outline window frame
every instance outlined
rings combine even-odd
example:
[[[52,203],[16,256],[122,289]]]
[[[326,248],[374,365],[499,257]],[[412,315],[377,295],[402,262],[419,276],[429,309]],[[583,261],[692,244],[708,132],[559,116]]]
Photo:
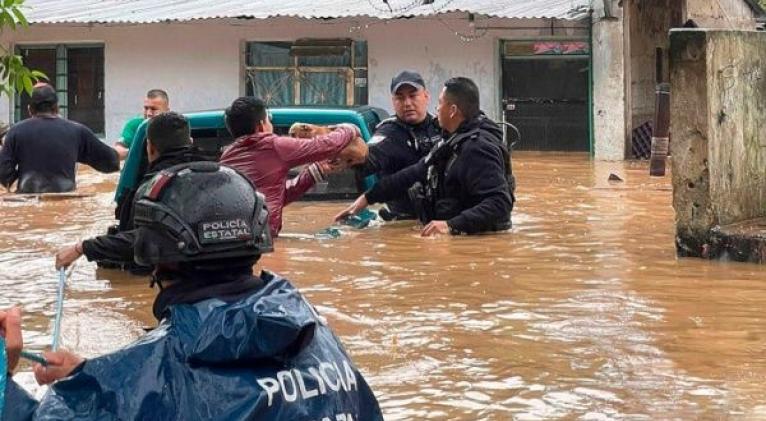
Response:
[[[356,51],[357,43],[363,42],[365,46],[365,56],[367,56],[367,40],[351,40],[348,47],[350,56],[348,66],[299,66],[299,60],[306,55],[290,55],[292,62],[290,66],[262,66],[250,64],[250,49],[252,45],[257,44],[282,43],[291,46],[296,45],[296,41],[245,41],[244,79],[245,85],[245,92],[255,92],[255,80],[253,76],[258,72],[279,72],[292,73],[292,81],[293,85],[292,94],[292,104],[282,104],[286,105],[304,105],[301,100],[302,84],[302,74],[309,73],[331,73],[335,72],[342,75],[346,90],[345,95],[345,104],[329,104],[341,106],[351,106],[368,105],[369,91],[367,93],[365,103],[356,103],[356,89],[368,89],[368,77],[365,77],[363,82],[355,76],[358,71],[368,72],[368,59],[361,65],[356,64]],[[318,47],[323,39],[317,37]],[[303,40],[302,45],[312,40]]]

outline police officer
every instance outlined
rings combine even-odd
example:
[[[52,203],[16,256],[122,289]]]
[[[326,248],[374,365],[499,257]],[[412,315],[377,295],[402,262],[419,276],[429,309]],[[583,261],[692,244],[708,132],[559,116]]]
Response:
[[[123,195],[120,207],[120,224],[118,229],[103,235],[88,239],[63,248],[56,253],[56,268],[68,266],[84,254],[89,261],[96,261],[100,267],[122,269],[138,275],[146,275],[151,272],[151,268],[134,264],[133,243],[135,239],[135,230],[133,230],[133,208],[135,188]],[[197,161],[209,161],[210,157],[192,145],[189,122],[184,116],[175,112],[167,112],[156,115],[150,120],[147,130],[146,148],[149,165],[143,181],[147,181],[160,171],[181,163]]]
[[[68,351],[46,352],[47,367],[34,366],[35,380],[52,386],[41,402],[36,402],[11,380],[6,388],[4,420],[31,419],[76,419],[283,420],[382,420],[377,401],[338,340],[301,294],[285,279],[265,271],[254,277],[252,268],[262,254],[273,250],[264,198],[246,178],[234,170],[213,162],[192,162],[165,169],[138,190],[134,221],[138,231],[135,247],[136,262],[156,267],[152,283],[160,288],[152,309],[160,325],[131,345],[104,356],[84,359]],[[19,309],[0,312],[0,327],[5,338],[10,371],[15,368],[22,345]]]
[[[393,77],[390,88],[395,116],[381,122],[369,142],[369,150],[363,164],[357,167],[357,174],[361,177],[375,175],[381,178],[395,173],[415,163],[426,156],[436,142],[441,139],[441,131],[435,118],[427,112],[430,97],[420,73],[406,70]],[[381,209],[380,216],[386,220],[415,218],[414,209],[407,194],[403,193],[387,201],[387,208]]]
[[[338,220],[362,210],[370,203],[384,202],[405,193],[409,193],[421,221],[424,225],[422,236],[449,233],[456,234],[463,233],[470,234],[509,229],[511,224],[510,215],[513,207],[515,184],[511,169],[510,153],[503,141],[501,128],[480,111],[478,86],[468,78],[458,77],[447,80],[439,97],[438,116],[444,138],[423,160],[390,176],[380,179],[376,185],[358,198],[351,206],[336,216]]]

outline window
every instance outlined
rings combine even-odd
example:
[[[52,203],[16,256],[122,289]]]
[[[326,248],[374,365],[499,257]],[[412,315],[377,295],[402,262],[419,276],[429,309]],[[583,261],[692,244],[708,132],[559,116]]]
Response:
[[[25,66],[43,71],[49,78],[49,82],[58,91],[60,112],[63,117],[82,123],[95,133],[104,134],[104,46],[82,45],[48,45],[46,46],[20,46],[16,48],[17,54],[23,55]],[[28,108],[29,96],[25,93],[16,95],[14,121],[19,121],[29,117]]]
[[[264,99],[270,106],[287,105],[366,105],[368,100],[367,85],[367,45],[365,41],[356,41],[345,39],[302,39],[294,42],[251,42],[247,44],[246,69],[246,93]]]

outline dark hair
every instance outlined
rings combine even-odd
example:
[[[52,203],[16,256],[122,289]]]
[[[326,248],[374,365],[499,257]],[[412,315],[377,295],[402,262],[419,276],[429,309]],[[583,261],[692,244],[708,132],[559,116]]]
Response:
[[[57,103],[51,102],[45,101],[47,102],[36,103],[38,104],[30,103],[29,105],[31,112],[35,114],[42,113],[53,113],[57,107]]]
[[[169,98],[167,92],[163,90],[159,89],[152,89],[147,92],[146,97],[151,99],[158,98],[162,98],[165,102],[169,102]]]
[[[445,95],[451,103],[455,104],[462,113],[465,118],[469,120],[475,118],[480,112],[479,91],[477,86],[471,79],[463,77],[449,78],[444,84],[445,88]]]
[[[188,121],[183,115],[172,111],[159,114],[151,119],[148,124],[147,133],[147,137],[160,154],[164,153],[172,149],[190,145],[190,129]]]
[[[239,97],[225,110],[225,119],[227,127],[234,138],[255,133],[257,123],[267,120],[267,110],[266,103],[261,99],[254,97]]]
[[[29,99],[29,106],[32,113],[51,113],[55,111],[58,103],[58,99],[57,94],[53,86],[47,83],[39,83],[34,86]]]

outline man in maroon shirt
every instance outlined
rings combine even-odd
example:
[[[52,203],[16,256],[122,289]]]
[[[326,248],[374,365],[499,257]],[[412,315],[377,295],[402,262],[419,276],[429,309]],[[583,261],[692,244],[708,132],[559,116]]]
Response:
[[[323,180],[327,172],[335,170],[347,162],[359,160],[356,154],[362,154],[364,144],[358,128],[351,124],[342,124],[328,134],[306,139],[279,136],[273,133],[273,128],[265,102],[255,97],[239,97],[226,109],[225,119],[228,130],[236,140],[224,150],[219,162],[243,172],[265,196],[269,215],[269,224],[272,236],[276,237],[282,227],[282,208],[297,199],[317,182]],[[311,163],[297,176],[288,180],[287,176],[290,168]],[[330,165],[327,160],[339,157],[340,165]]]

